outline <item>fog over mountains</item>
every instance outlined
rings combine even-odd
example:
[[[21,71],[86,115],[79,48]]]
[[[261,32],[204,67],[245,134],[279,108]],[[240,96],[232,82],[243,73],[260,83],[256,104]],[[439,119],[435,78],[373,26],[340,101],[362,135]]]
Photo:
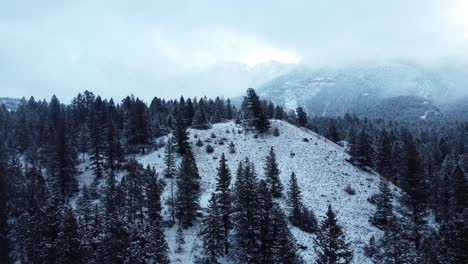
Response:
[[[290,109],[294,109],[299,106],[304,106],[310,114],[322,116],[338,116],[349,112],[374,117],[390,117],[396,114],[407,114],[410,118],[419,117],[423,119],[432,116],[439,115],[439,108],[453,110],[453,105],[463,105],[458,102],[468,96],[468,64],[456,63],[444,63],[428,66],[411,62],[400,62],[350,64],[345,66],[332,66],[317,68],[298,66],[287,73],[272,79],[258,88],[260,95],[271,100],[277,104],[283,105]]]

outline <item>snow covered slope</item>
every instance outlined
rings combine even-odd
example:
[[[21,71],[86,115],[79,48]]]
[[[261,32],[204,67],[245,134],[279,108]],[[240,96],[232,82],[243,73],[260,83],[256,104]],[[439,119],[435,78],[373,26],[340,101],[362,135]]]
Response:
[[[281,170],[281,179],[286,191],[291,172],[295,172],[303,193],[305,206],[313,209],[320,222],[325,213],[329,203],[337,212],[339,221],[344,227],[349,239],[355,242],[355,255],[353,263],[372,263],[364,256],[363,247],[372,235],[378,237],[382,235],[380,231],[368,223],[369,216],[373,214],[376,208],[366,200],[378,190],[379,176],[364,172],[354,167],[345,161],[347,155],[341,147],[308,130],[296,127],[283,121],[272,121],[272,127],[280,130],[280,136],[276,137],[270,134],[259,136],[255,138],[252,132],[245,134],[240,126],[236,125],[232,122],[214,125],[211,130],[190,130],[190,139],[202,180],[201,184],[203,194],[201,200],[201,207],[206,207],[209,197],[215,186],[216,169],[218,165],[218,159],[223,152],[226,156],[234,179],[238,163],[246,157],[254,161],[259,178],[263,178],[263,169],[264,161],[270,147],[274,147]],[[193,255],[199,254],[201,241],[196,237],[200,227],[196,226],[186,231],[186,240],[185,251],[181,253],[175,253],[175,227],[168,230],[166,234],[171,252],[171,258],[174,263],[193,263]],[[299,244],[308,247],[300,253],[309,264],[315,258],[313,236],[292,227],[293,233]],[[163,164],[164,150],[161,149],[137,159],[144,165],[155,166],[158,172],[162,172]],[[215,152],[209,154],[205,151],[206,141],[203,147],[194,146],[196,141],[195,135],[203,141],[210,140]],[[348,184],[357,191],[355,195],[348,194],[343,190]],[[236,153],[229,153],[229,142],[235,143]],[[167,186],[163,196],[163,205],[170,192]],[[285,199],[277,200],[287,210]],[[225,138],[223,146],[214,143]],[[165,207],[163,214],[168,217],[167,207]],[[215,139],[210,137],[211,133],[216,135]],[[167,140],[166,137],[159,140]]]

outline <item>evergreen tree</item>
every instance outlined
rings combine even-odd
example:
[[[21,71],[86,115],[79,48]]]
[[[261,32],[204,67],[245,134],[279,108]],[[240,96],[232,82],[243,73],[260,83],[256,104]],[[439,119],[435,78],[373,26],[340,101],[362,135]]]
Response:
[[[160,198],[161,191],[160,188],[158,181],[157,183],[157,178],[150,175],[148,180],[149,180],[146,192],[147,198],[147,212],[150,222],[153,221],[161,221],[160,217],[161,219],[160,213],[162,209]]]
[[[259,214],[259,251],[257,259],[261,263],[273,263],[273,244],[275,239],[272,228],[272,215],[273,199],[270,191],[267,184],[263,179],[259,181],[257,194],[258,192]]]
[[[244,117],[249,124],[255,127],[256,130],[262,133],[270,128],[270,123],[267,117],[262,108],[262,105],[260,100],[254,89],[250,88],[247,91],[247,95],[244,99],[243,105],[245,109],[246,113]]]
[[[298,107],[296,110],[296,114],[297,124],[302,127],[306,127],[308,120],[307,115],[303,108],[302,107]]]
[[[380,193],[377,198],[376,203],[377,209],[373,217],[371,217],[370,222],[374,225],[384,230],[389,223],[389,222],[393,217],[393,213],[392,196],[391,191],[385,179],[381,179],[379,186]]]
[[[65,208],[63,214],[63,218],[60,235],[60,259],[59,263],[82,264],[81,244],[80,239],[78,235],[78,226],[73,212],[71,208]]]
[[[284,115],[285,115],[283,108],[279,106],[276,106],[275,108],[275,112],[274,117],[275,119],[280,120],[284,119]]]
[[[405,143],[404,157],[405,161],[403,165],[402,180],[401,180],[403,189],[408,193],[404,195],[402,200],[411,213],[410,217],[413,223],[411,226],[411,237],[416,249],[420,251],[421,245],[422,233],[426,222],[425,218],[426,214],[426,210],[425,206],[426,200],[426,191],[427,189],[421,164],[420,155],[412,136],[408,131],[404,135],[404,145]]]
[[[247,159],[240,163],[237,172],[237,177],[235,185],[235,200],[234,231],[237,251],[240,261],[247,263],[255,263],[258,258],[259,250],[259,231],[260,217],[258,213],[260,210],[258,201],[257,182],[257,177],[252,163]]]
[[[282,209],[275,203],[272,208],[271,217],[271,229],[272,239],[271,237],[272,244],[271,248],[272,254],[272,262],[267,262],[269,263],[293,264],[297,264],[304,263],[302,259],[298,254],[298,249],[294,237],[291,233],[288,227],[287,223],[286,218]]]
[[[274,151],[273,147],[271,147],[269,154],[266,158],[266,163],[264,168],[265,172],[265,177],[269,188],[271,193],[274,198],[280,198],[282,195],[283,187],[279,177],[280,172],[278,163],[277,163],[276,159],[276,155]]]
[[[363,130],[361,130],[356,139],[352,138],[352,140],[350,152],[354,161],[360,166],[372,167],[372,156],[373,152],[372,149],[371,140],[368,134]],[[354,137],[354,134],[351,135]]]
[[[182,252],[183,250],[183,246],[185,243],[184,232],[181,225],[179,225],[177,231],[176,237],[177,249],[176,251],[178,252]]]
[[[9,251],[8,228],[8,195],[7,178],[8,180],[7,171],[7,161],[6,157],[3,143],[0,143],[0,263],[9,263]]]
[[[204,219],[201,232],[201,236],[203,243],[203,263],[210,264],[215,263],[219,263],[217,259],[220,256],[225,252],[225,241],[227,241],[227,237],[225,237],[225,233],[223,223],[223,217],[218,199],[218,194],[212,192],[211,198],[209,202],[207,210],[207,214]]]
[[[200,184],[200,177],[198,173],[198,169],[195,160],[191,151],[190,151],[183,156],[179,171],[177,182],[176,207],[176,213],[181,225],[186,228],[192,225],[197,215],[197,212],[199,208]]]
[[[337,143],[338,142],[341,140],[340,134],[337,126],[335,121],[333,120],[332,120],[329,125],[328,129],[327,138],[333,142]]]
[[[294,172],[293,172],[290,177],[288,196],[288,204],[292,209],[291,216],[294,220],[299,218],[302,206],[302,194],[299,186],[297,180],[297,178]]]
[[[161,222],[157,217],[155,221],[150,222],[150,234],[149,255],[153,260],[155,264],[169,264],[170,262],[168,255],[169,251],[166,239],[163,231],[161,226]]]
[[[377,153],[376,168],[379,173],[387,179],[395,183],[395,173],[393,161],[392,156],[392,147],[390,137],[384,128],[380,136],[380,141],[377,149]]]
[[[468,259],[468,254],[466,248],[468,245],[468,227],[466,223],[466,219],[461,219],[457,217],[453,217],[450,221],[444,222],[441,226],[439,231],[440,235],[441,244],[439,246],[439,251],[438,253],[442,263],[467,263]]]
[[[90,124],[90,136],[91,142],[90,146],[92,150],[91,155],[92,164],[96,178],[100,179],[103,175],[103,170],[104,148],[104,135],[105,129],[104,125],[105,123],[104,110],[104,106],[102,101],[100,97],[98,96],[93,106]]]
[[[210,125],[208,121],[206,112],[204,102],[203,100],[200,100],[200,102],[195,113],[193,123],[193,128],[198,129],[209,129],[210,127]]]
[[[225,118],[228,120],[232,120],[234,117],[232,108],[230,99],[228,97],[226,104],[226,114]]]
[[[333,211],[331,206],[329,204],[328,209],[325,219],[321,222],[320,227],[317,233],[316,241],[317,247],[317,264],[326,264],[351,263],[353,256],[353,252],[351,248],[351,244],[347,240],[345,235],[342,230],[342,227],[338,224],[335,213]]]
[[[395,217],[391,219],[384,233],[384,235],[380,242],[380,247],[383,249],[382,256],[380,256],[382,263],[397,264],[410,263],[414,263],[414,248],[412,247],[412,243],[408,240],[404,234],[404,231],[399,221]]]
[[[455,170],[451,176],[450,187],[450,199],[449,204],[450,212],[451,216],[463,218],[463,215],[468,213],[466,211],[468,203],[468,186],[464,170],[460,166],[456,166]]]
[[[218,193],[217,200],[221,217],[224,241],[223,242],[224,250],[224,254],[228,254],[229,248],[229,233],[232,226],[231,213],[232,215],[232,196],[230,187],[231,183],[231,173],[227,164],[224,153],[221,156],[218,169],[217,170],[217,179],[216,192]]]
[[[181,106],[178,106],[175,111],[175,124],[173,132],[173,136],[175,140],[177,151],[180,155],[183,155],[190,151],[190,146],[188,140],[189,140],[183,109],[182,111]]]
[[[313,211],[309,210],[303,205],[302,200],[302,196],[294,171],[290,178],[288,196],[287,202],[291,209],[289,219],[291,224],[301,229],[302,231],[311,233],[317,231],[317,221],[315,215]]]

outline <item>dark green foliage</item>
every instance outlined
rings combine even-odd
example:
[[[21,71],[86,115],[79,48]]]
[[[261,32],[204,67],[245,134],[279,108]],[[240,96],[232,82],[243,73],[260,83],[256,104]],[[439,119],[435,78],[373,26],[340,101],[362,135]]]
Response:
[[[273,263],[292,264],[298,264],[303,263],[303,259],[299,256],[297,247],[294,236],[291,233],[288,227],[286,218],[282,209],[275,203],[272,208],[271,217],[271,231],[272,253],[272,257]]]
[[[383,176],[387,179],[392,180],[390,181],[395,182],[396,173],[393,162],[391,139],[386,130],[384,128],[380,136],[380,142],[379,140],[376,156],[377,154],[376,163],[376,168],[380,173]]]
[[[296,110],[296,116],[297,124],[302,127],[305,127],[307,124],[308,120],[307,115],[303,108],[302,107],[298,107]]]
[[[208,121],[203,101],[200,101],[199,106],[195,114],[193,122],[192,127],[196,129],[209,129],[210,127],[210,125]]]
[[[104,145],[105,129],[104,125],[105,123],[104,108],[103,103],[100,97],[98,95],[92,109],[92,114],[90,124],[90,135],[89,137],[91,140],[90,144],[92,165],[95,175],[98,179],[102,178],[103,174],[104,164]]]
[[[218,201],[218,194],[212,193],[211,199],[210,199],[207,210],[207,214],[204,219],[202,228],[201,233],[201,238],[203,242],[203,258],[202,262],[209,264],[219,263],[217,259],[218,257],[223,255],[225,251],[225,241],[227,241],[227,237],[225,237],[225,233],[223,223],[223,214],[221,210],[220,205]]]
[[[244,113],[244,120],[251,126],[255,127],[256,130],[262,133],[270,128],[270,123],[266,114],[265,113],[260,100],[254,89],[250,88],[247,91],[247,95],[244,99],[243,105]]]
[[[332,120],[329,125],[328,128],[327,138],[333,142],[337,143],[338,142],[341,140],[341,137],[338,129],[334,120]]]
[[[275,137],[279,137],[280,135],[279,129],[277,128],[275,128],[273,132],[273,134]]]
[[[177,247],[176,251],[178,252],[182,252],[183,250],[183,246],[185,243],[185,239],[184,232],[181,226],[182,225],[179,225],[177,230],[176,239]]]
[[[232,227],[232,210],[233,212],[232,204],[231,181],[231,173],[227,164],[224,153],[220,157],[219,167],[217,169],[217,182],[216,186],[217,198],[217,202],[221,216],[222,227],[223,233],[223,240],[224,254],[229,254],[229,234]]]
[[[206,147],[206,152],[209,154],[213,153],[214,151],[213,145],[212,147],[209,143]]]
[[[202,147],[203,145],[203,143],[200,138],[199,138],[196,143],[195,145],[198,147]]]
[[[178,218],[181,226],[185,228],[191,226],[196,218],[199,207],[200,185],[200,177],[198,173],[198,169],[194,158],[192,153],[188,152],[183,156],[179,171],[177,179],[177,189],[175,206],[177,218]]]
[[[326,217],[321,223],[316,237],[317,251],[317,264],[346,263],[351,263],[353,256],[353,252],[351,248],[351,244],[347,240],[341,226],[338,224],[335,213],[333,211],[330,205],[327,212]]]
[[[260,210],[260,205],[258,199],[257,184],[257,177],[252,163],[247,159],[240,163],[237,172],[237,178],[235,184],[235,201],[234,205],[235,213],[234,217],[235,221],[234,230],[237,251],[240,261],[247,263],[254,263],[258,259],[260,247],[258,240],[259,238],[259,233],[260,217],[258,213]]]
[[[175,140],[177,152],[181,155],[183,155],[189,152],[190,151],[189,138],[187,130],[186,122],[184,116],[184,112],[179,105],[175,111],[175,123],[173,131],[173,136]]]
[[[65,208],[62,216],[63,218],[60,235],[59,236],[61,250],[60,251],[61,253],[59,257],[61,263],[79,264],[83,263],[82,259],[81,248],[81,244],[80,239],[78,233],[78,226],[73,212],[71,208]]]
[[[273,147],[271,147],[269,154],[266,158],[266,161],[264,169],[265,171],[265,176],[269,189],[271,193],[274,198],[279,198],[282,196],[283,186],[281,182],[279,177],[280,173],[279,166],[276,160],[276,155],[274,151]]]
[[[8,178],[7,173],[7,161],[6,157],[3,143],[0,143],[0,262],[5,263],[9,263],[9,242],[7,238],[8,232],[8,201],[9,195],[7,181]]]
[[[291,175],[289,184],[288,197],[287,201],[288,205],[291,209],[289,217],[291,224],[297,227],[306,232],[311,233],[317,231],[317,221],[314,213],[312,210],[308,210],[302,203],[302,196],[300,188],[298,184],[296,176],[294,172]]]
[[[229,147],[229,153],[234,154],[236,152],[235,145],[233,142],[230,142]]]
[[[383,178],[380,182],[379,187],[380,192],[376,199],[376,204],[377,208],[375,214],[370,220],[371,223],[376,226],[383,230],[385,230],[388,225],[390,220],[393,219],[393,215],[392,194],[388,184]]]
[[[383,237],[380,242],[380,246],[383,251],[379,257],[383,263],[399,264],[408,263],[415,263],[415,250],[412,245],[405,233],[403,227],[401,223],[396,217],[390,220]]]
[[[361,130],[357,136],[357,138],[353,130],[350,136],[350,154],[352,155],[352,159],[353,163],[359,166],[364,167],[373,167],[372,160],[373,154],[371,138],[369,136],[364,130]]]

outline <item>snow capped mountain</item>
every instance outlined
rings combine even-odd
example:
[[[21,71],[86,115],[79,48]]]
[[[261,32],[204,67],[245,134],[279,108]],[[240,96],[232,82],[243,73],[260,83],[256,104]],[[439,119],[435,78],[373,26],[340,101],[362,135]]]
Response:
[[[259,178],[263,178],[263,166],[270,147],[274,147],[281,172],[281,180],[286,189],[292,172],[296,173],[304,198],[304,202],[307,207],[313,209],[319,220],[323,219],[328,205],[331,204],[338,214],[339,222],[343,225],[349,239],[355,242],[354,247],[355,255],[353,263],[372,263],[364,254],[363,247],[372,235],[378,237],[382,235],[381,231],[369,224],[368,219],[375,211],[375,207],[366,200],[378,191],[379,175],[367,173],[353,166],[346,161],[348,156],[341,147],[308,130],[296,127],[284,121],[272,121],[272,128],[278,128],[280,134],[279,138],[267,133],[254,138],[254,133],[244,133],[242,127],[231,122],[214,125],[212,129],[206,130],[196,130],[190,129],[190,140],[198,166],[201,182],[202,195],[201,200],[201,208],[206,208],[210,194],[214,190],[216,182],[216,169],[218,165],[220,154],[225,153],[234,180],[238,163],[247,157],[254,162]],[[198,237],[200,227],[198,224],[186,231],[186,239],[185,251],[181,253],[176,253],[176,226],[166,230],[166,235],[169,243],[171,263],[193,263],[194,257],[200,254],[201,242]],[[296,228],[291,227],[298,244],[305,247],[299,252],[309,264],[315,257],[313,235],[303,232]],[[159,173],[163,170],[164,149],[160,149],[147,155],[138,157],[138,161],[145,165],[155,166]],[[169,219],[168,206],[165,202],[171,193],[167,186],[162,196],[164,218]],[[348,185],[357,191],[355,195],[348,194],[344,190]],[[288,210],[285,198],[276,200],[284,209]],[[214,152],[210,154],[206,152],[205,147],[208,143],[214,147]],[[229,153],[229,142],[235,143],[235,153]],[[202,147],[194,146],[199,137],[206,145]],[[168,137],[163,137],[158,140],[166,141]],[[223,263],[231,263],[228,259]],[[212,133],[217,138],[211,138]]]
[[[338,67],[325,67],[317,69],[312,69],[305,67],[299,67],[262,85],[258,90],[260,95],[293,110],[298,106],[305,106],[309,113],[317,115],[342,115],[347,112],[351,112],[367,116],[376,116],[376,112],[382,112],[378,108],[382,101],[391,98],[406,98],[404,101],[408,102],[408,98],[413,98],[415,102],[424,101],[428,103],[430,107],[414,114],[419,117],[424,115],[428,111],[435,111],[432,104],[442,104],[468,92],[454,89],[463,83],[468,84],[468,80],[464,79],[461,74],[463,67],[432,67],[406,62],[393,62],[391,63],[369,64],[355,64]]]

